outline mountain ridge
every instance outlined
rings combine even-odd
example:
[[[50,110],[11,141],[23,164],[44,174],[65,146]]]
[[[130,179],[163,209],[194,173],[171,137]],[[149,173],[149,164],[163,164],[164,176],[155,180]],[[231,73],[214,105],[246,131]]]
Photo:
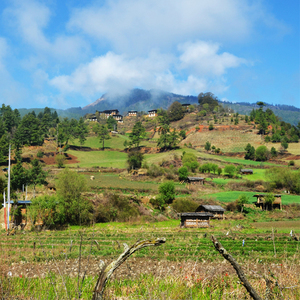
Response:
[[[167,109],[175,100],[181,103],[198,104],[198,100],[197,96],[188,95],[186,96],[172,93],[160,90],[153,90],[133,89],[123,94],[112,94],[106,93],[92,103],[89,104],[83,107],[72,107],[64,110],[56,109],[57,112],[60,117],[68,117],[79,118],[89,113],[95,113],[96,110],[100,111],[110,109],[118,109],[123,116],[130,110],[134,110],[147,112],[148,110],[160,108]],[[273,105],[265,102],[265,109],[269,108],[273,110],[275,114],[283,120],[283,121],[291,123],[293,125],[297,125],[300,120],[300,108],[290,105],[281,104]],[[232,109],[240,114],[245,114],[249,115],[253,108],[258,108],[257,103],[220,101],[218,102],[224,106]],[[21,115],[33,110],[37,112],[43,109],[21,109],[22,111]]]

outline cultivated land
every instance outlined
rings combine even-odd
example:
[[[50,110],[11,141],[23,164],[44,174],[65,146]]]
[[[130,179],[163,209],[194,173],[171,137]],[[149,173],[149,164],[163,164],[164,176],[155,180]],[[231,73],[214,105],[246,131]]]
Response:
[[[122,195],[146,213],[122,222],[93,223],[88,226],[67,226],[58,230],[34,231],[17,231],[15,235],[7,236],[3,229],[0,233],[1,264],[0,295],[3,299],[91,299],[99,271],[99,260],[109,263],[123,252],[123,242],[130,246],[139,240],[166,237],[166,243],[158,247],[149,247],[136,252],[117,270],[108,284],[105,295],[106,299],[250,299],[232,266],[215,250],[210,235],[215,235],[223,245],[238,261],[252,284],[263,298],[266,290],[266,278],[272,280],[270,287],[276,299],[300,299],[300,253],[299,246],[300,224],[300,196],[289,192],[286,188],[273,191],[282,194],[283,210],[262,211],[254,206],[253,194],[269,192],[268,179],[265,173],[267,169],[278,166],[288,168],[288,162],[294,160],[295,166],[289,167],[292,173],[296,173],[300,163],[299,143],[290,143],[287,151],[273,160],[262,162],[244,159],[244,149],[249,142],[256,148],[263,145],[280,149],[280,143],[266,143],[253,124],[232,125],[228,117],[222,124],[217,124],[212,132],[208,130],[208,120],[196,121],[196,115],[190,114],[181,120],[171,124],[179,131],[183,126],[187,132],[187,138],[181,141],[178,148],[168,151],[160,151],[155,147],[159,134],[153,135],[152,121],[148,121],[147,140],[141,141],[141,149],[144,153],[144,161],[148,167],[154,165],[161,171],[148,176],[145,168],[142,176],[127,171],[127,153],[123,145],[124,141],[129,141],[128,133],[135,122],[119,126],[128,134],[115,134],[105,141],[104,152],[97,136],[91,134],[83,146],[76,140],[69,142],[71,146],[67,152],[65,166],[81,174],[87,179],[88,191],[83,196],[93,202],[101,201],[112,194]],[[244,213],[227,211],[224,220],[211,220],[210,228],[180,228],[176,212],[170,213],[170,209],[160,210],[150,203],[150,199],[158,195],[159,184],[170,179],[175,180],[175,198],[192,200],[199,204],[219,204],[226,208],[242,195],[248,196],[250,201],[245,205]],[[183,152],[195,154],[200,165],[211,162],[223,168],[231,164],[253,169],[253,175],[237,175],[231,178],[223,174],[201,173],[197,170],[192,176],[206,177],[206,185],[191,187],[178,180],[178,174],[166,172],[182,166],[181,159]],[[41,147],[24,147],[23,157],[29,159],[34,158],[40,149],[44,152],[44,157],[40,159],[48,172],[48,181],[53,184],[61,170],[56,166],[55,157],[57,150],[55,140],[49,140]],[[205,150],[204,146],[207,141],[221,150],[220,155]],[[51,193],[40,185],[36,192],[37,196]],[[33,194],[32,187],[28,188],[28,196]],[[19,200],[25,195],[18,193]]]

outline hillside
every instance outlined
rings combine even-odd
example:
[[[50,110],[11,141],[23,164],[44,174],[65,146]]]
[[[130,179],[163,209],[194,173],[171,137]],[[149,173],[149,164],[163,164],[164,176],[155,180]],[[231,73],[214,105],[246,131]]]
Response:
[[[159,90],[152,90],[134,89],[123,95],[111,94],[104,94],[94,102],[84,107],[74,107],[64,110],[56,109],[59,116],[63,118],[65,117],[78,119],[88,113],[93,113],[97,110],[100,111],[108,109],[118,109],[121,115],[125,115],[130,110],[134,110],[147,112],[147,110],[161,108],[166,109],[175,101],[182,103],[198,104],[197,96],[187,96],[175,94]],[[292,124],[293,125],[297,125],[300,120],[300,109],[294,106],[284,105],[273,105],[266,103],[265,109],[270,109],[274,111],[274,113],[284,121]],[[234,111],[244,115],[249,115],[253,108],[257,110],[258,106],[254,103],[238,102],[234,103],[230,102],[219,102],[224,106],[233,109]],[[33,110],[37,114],[44,109],[34,109],[19,109],[22,116]],[[53,107],[51,110],[55,110]]]

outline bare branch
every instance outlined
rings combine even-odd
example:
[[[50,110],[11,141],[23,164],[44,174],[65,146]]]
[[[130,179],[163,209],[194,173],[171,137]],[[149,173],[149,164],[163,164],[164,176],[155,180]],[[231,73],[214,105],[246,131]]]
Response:
[[[112,262],[107,266],[101,270],[95,287],[92,300],[103,300],[103,293],[107,282],[110,278],[115,270],[130,256],[136,251],[149,246],[158,246],[164,243],[165,243],[166,239],[164,238],[158,238],[154,240],[149,240],[139,241],[129,248],[125,243],[124,247],[124,251],[116,260]]]
[[[239,278],[245,287],[252,298],[256,300],[261,300],[261,298],[257,293],[253,287],[251,285],[247,279],[241,267],[240,266],[230,253],[227,252],[227,251],[216,238],[212,235],[212,241],[217,251],[227,260],[228,260],[233,267],[236,271]]]

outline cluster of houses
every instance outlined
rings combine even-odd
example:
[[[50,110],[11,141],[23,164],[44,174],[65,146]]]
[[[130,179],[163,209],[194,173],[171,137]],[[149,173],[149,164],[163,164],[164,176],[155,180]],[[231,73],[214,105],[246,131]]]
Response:
[[[210,219],[224,219],[224,215],[225,209],[218,205],[201,205],[193,212],[186,212],[180,214],[180,226],[187,228],[205,228],[210,227]],[[264,197],[266,196],[263,194],[256,194],[252,196],[258,199],[254,203],[255,206],[263,210],[274,209],[276,208],[282,210],[282,206],[281,195],[274,195],[275,199],[272,204],[271,207],[266,203]]]
[[[88,120],[92,122],[97,122],[98,118],[106,119],[111,116],[120,123],[123,123],[123,115],[119,114],[119,110],[115,109],[110,109],[112,110],[95,111],[97,112],[94,114],[89,115]],[[138,111],[136,110],[129,110],[125,116],[130,117],[135,117],[138,115]],[[148,117],[152,118],[157,116],[157,109],[151,109],[153,110],[149,110],[147,114]],[[185,111],[189,111],[189,108],[190,104],[186,103],[187,104],[182,104],[182,108],[183,107]]]

